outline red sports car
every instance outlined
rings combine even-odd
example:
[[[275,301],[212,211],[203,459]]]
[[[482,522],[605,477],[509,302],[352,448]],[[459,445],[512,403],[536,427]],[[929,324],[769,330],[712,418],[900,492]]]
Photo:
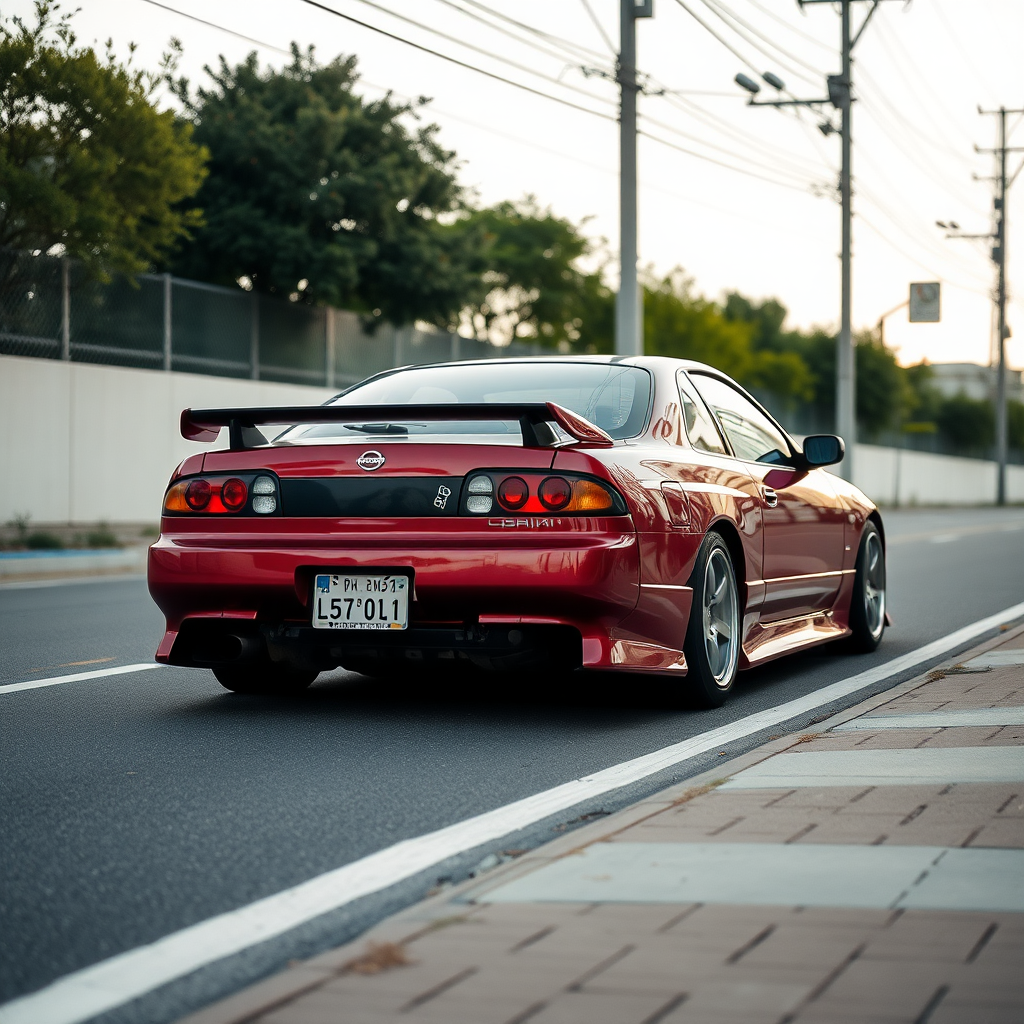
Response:
[[[886,626],[884,532],[878,510],[857,488],[822,469],[843,459],[843,440],[830,435],[812,435],[799,444],[741,387],[709,366],[660,357],[554,357],[408,367],[373,376],[320,407],[184,410],[180,423],[185,438],[208,442],[228,427],[228,447],[188,458],[175,470],[164,498],[160,537],[149,552],[149,589],[168,620],[157,661],[210,668],[225,687],[240,692],[281,693],[299,690],[336,665],[372,675],[427,668],[606,670],[664,675],[688,700],[715,707],[725,701],[739,670],[802,648],[845,637],[856,650],[875,649]]]

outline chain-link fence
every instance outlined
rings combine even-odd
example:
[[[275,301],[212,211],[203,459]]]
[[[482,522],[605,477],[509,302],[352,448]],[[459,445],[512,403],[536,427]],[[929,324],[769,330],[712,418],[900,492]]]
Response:
[[[120,277],[106,284],[88,278],[75,262],[61,257],[0,250],[0,354],[7,354],[305,384],[328,387],[355,382],[381,370],[406,364],[541,354],[548,350],[519,342],[503,348],[453,334],[383,324],[367,333],[359,316],[351,312],[307,305],[165,275],[141,275],[131,281]]]

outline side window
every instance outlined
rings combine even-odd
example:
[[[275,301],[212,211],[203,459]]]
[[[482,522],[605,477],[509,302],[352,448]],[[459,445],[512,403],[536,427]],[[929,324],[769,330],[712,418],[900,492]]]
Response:
[[[790,449],[786,440],[775,424],[744,396],[734,388],[720,379],[702,374],[693,374],[692,378],[699,392],[714,411],[737,457],[745,460],[772,463],[785,463],[790,457]]]
[[[725,446],[715,423],[690,381],[681,373],[676,376],[680,393],[682,411],[686,433],[693,447],[699,450],[721,454],[727,454]]]

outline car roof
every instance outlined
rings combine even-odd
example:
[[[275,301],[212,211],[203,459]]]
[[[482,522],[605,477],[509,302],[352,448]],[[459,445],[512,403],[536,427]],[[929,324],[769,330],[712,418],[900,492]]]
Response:
[[[548,355],[534,355],[522,357],[502,357],[445,362],[403,365],[384,372],[391,373],[409,369],[440,368],[449,368],[455,366],[482,366],[500,364],[517,364],[554,361],[565,363],[633,365],[650,369],[667,369],[708,370],[721,373],[716,367],[696,361],[664,356],[624,356],[609,354],[566,354],[552,353]]]

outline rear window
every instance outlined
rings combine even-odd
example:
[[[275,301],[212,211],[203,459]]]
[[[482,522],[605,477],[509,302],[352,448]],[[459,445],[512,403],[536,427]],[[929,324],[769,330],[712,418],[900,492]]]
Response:
[[[477,404],[482,403],[553,402],[588,419],[617,440],[638,435],[646,424],[651,394],[651,376],[640,367],[611,364],[549,361],[453,365],[410,368],[365,382],[332,400],[329,405]],[[392,410],[378,422],[361,424],[325,424],[294,428],[280,439],[289,441],[393,433],[413,435],[466,434],[492,436],[495,441],[506,435],[518,442],[522,433],[518,421],[455,421],[426,423],[404,420]]]

